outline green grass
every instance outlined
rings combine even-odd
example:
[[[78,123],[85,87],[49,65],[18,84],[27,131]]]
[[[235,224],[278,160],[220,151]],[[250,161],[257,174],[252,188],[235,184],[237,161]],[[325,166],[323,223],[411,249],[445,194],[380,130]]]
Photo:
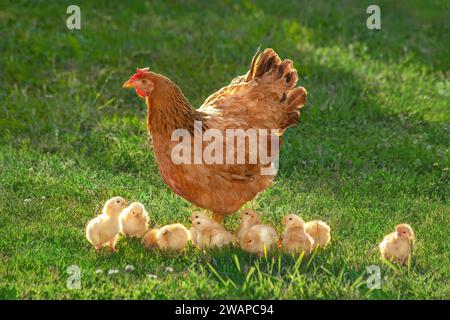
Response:
[[[382,30],[372,31],[366,29],[367,1],[273,1],[208,3],[117,1],[75,1],[82,9],[82,31],[68,31],[65,26],[66,8],[72,1],[0,1],[0,297],[21,299],[64,298],[210,299],[214,298],[363,299],[371,298],[404,299],[450,299],[450,219],[448,182],[450,103],[450,9],[447,1],[377,1],[381,8]],[[95,254],[83,235],[86,222],[98,212],[106,198],[116,195],[143,202],[151,213],[152,225],[187,221],[192,205],[171,193],[159,177],[146,132],[146,106],[133,93],[120,88],[136,67],[146,66],[173,79],[194,105],[200,105],[204,98],[247,70],[251,56],[259,45],[273,48],[283,57],[292,58],[301,75],[300,83],[308,89],[309,99],[298,126],[288,132],[284,140],[279,174],[274,185],[248,205],[262,211],[264,221],[274,224],[281,232],[280,219],[285,213],[296,212],[306,219],[321,218],[331,225],[334,239],[329,248],[303,260],[283,255],[258,259],[237,249],[203,253],[191,247],[181,256],[144,251],[138,241],[119,239],[117,254]],[[417,243],[410,268],[394,268],[381,261],[375,246],[400,222],[410,223],[416,231]],[[74,264],[82,269],[82,290],[66,289],[67,267]],[[383,276],[381,290],[368,290],[366,267],[379,264]],[[226,219],[227,227],[235,228],[239,220],[234,216]],[[107,276],[108,269],[120,269],[119,275]],[[135,272],[123,273],[127,264],[135,266]]]

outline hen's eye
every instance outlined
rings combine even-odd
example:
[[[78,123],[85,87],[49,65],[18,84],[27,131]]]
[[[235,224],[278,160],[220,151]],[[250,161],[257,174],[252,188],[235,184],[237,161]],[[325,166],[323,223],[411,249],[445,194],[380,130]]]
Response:
[[[142,83],[145,84],[146,82],[146,80],[142,80]]]

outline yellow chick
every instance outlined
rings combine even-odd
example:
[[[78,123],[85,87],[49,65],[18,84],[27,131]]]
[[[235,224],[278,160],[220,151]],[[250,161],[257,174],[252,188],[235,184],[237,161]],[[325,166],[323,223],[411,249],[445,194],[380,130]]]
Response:
[[[233,240],[233,234],[229,232],[221,225],[217,226],[217,222],[210,220],[212,219],[195,218],[192,222],[192,227],[195,231],[196,237],[196,244],[200,249],[211,247],[216,247],[218,248],[232,244]]]
[[[207,215],[199,211],[194,211],[191,215],[189,219],[191,223],[196,219],[202,219],[209,220],[210,222],[213,227],[219,229],[226,230],[224,226],[220,223],[212,219]],[[189,229],[189,232],[191,237],[191,241],[195,244],[197,244],[197,240],[199,236],[198,230],[193,226]]]
[[[167,225],[157,229],[153,229],[147,232],[142,239],[142,243],[146,249],[157,247],[161,250],[180,251],[184,250],[190,238],[189,232],[184,225],[177,223],[174,224]]]
[[[270,226],[262,224],[258,224],[253,226],[244,232],[240,242],[241,248],[246,251],[252,253],[260,255],[264,255],[264,246],[268,252],[277,248],[278,242],[278,235],[274,228]]]
[[[304,252],[305,256],[311,253],[313,249],[314,245],[314,239],[306,232],[305,227],[305,222],[298,216],[294,214],[289,214],[283,218],[283,224],[285,225],[285,229],[282,235],[282,247],[283,251],[291,253],[299,253]]]
[[[381,255],[384,259],[392,261],[397,263],[404,264],[408,262],[408,258],[411,254],[414,241],[414,233],[411,227],[407,224],[400,224],[396,226],[396,231],[385,236],[383,240],[379,245]]]
[[[121,228],[121,232],[126,236],[131,237],[142,237],[148,229],[149,217],[147,212],[142,204],[138,202],[133,202],[125,209],[121,213],[119,217],[120,224]]]
[[[101,249],[101,247],[106,245],[110,247],[113,252],[115,252],[115,246],[120,229],[119,217],[120,213],[126,206],[126,201],[121,197],[115,197],[110,199],[106,202],[100,215],[88,222],[86,229],[86,236],[88,240],[94,247],[97,252]]]
[[[313,220],[315,221],[310,221],[305,224],[305,230],[314,240],[314,248],[319,247],[326,247],[329,242],[330,242],[331,238],[331,232],[330,234],[331,229],[329,225],[326,223],[322,221],[318,220]]]
[[[241,222],[238,229],[236,234],[238,241],[242,248],[243,243],[242,241],[245,234],[250,228],[258,224],[260,224],[260,218],[258,214],[255,210],[249,209],[247,209],[242,212],[240,216],[241,220]]]

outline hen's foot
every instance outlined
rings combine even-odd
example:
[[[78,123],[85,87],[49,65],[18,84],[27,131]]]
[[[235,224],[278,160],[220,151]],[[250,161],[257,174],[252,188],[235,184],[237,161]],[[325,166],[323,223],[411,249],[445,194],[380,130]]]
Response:
[[[222,223],[224,218],[224,216],[219,214],[213,213],[213,217],[212,217],[214,221],[219,222],[217,223]]]

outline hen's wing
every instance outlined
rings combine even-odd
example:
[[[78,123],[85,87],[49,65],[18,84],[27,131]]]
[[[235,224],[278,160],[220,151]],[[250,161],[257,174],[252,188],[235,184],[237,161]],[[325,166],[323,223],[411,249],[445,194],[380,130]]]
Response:
[[[198,110],[208,115],[207,126],[211,128],[243,128],[280,129],[281,133],[290,127],[296,125],[299,117],[299,109],[305,104],[307,92],[303,87],[296,87],[298,76],[291,60],[287,59],[282,61],[272,49],[268,48],[262,53],[253,57],[251,66],[247,74],[236,78],[227,86],[208,97]]]
[[[296,87],[298,76],[291,60],[287,59],[282,62],[273,49],[267,48],[262,54],[255,53],[249,71],[244,75],[233,79],[231,83],[210,96],[198,110],[206,116],[206,127],[222,130],[229,129],[279,129],[281,134],[288,128],[296,125],[299,117],[299,109],[304,105],[306,98],[306,90],[302,87]],[[245,183],[253,181],[261,172],[261,167],[268,167],[259,162],[255,164],[226,164],[217,168],[217,173],[226,179]],[[250,149],[245,145],[236,147],[246,149],[240,151],[245,154],[245,158],[249,159]],[[267,136],[267,146],[272,145],[273,134]],[[265,177],[261,189],[268,185]]]

